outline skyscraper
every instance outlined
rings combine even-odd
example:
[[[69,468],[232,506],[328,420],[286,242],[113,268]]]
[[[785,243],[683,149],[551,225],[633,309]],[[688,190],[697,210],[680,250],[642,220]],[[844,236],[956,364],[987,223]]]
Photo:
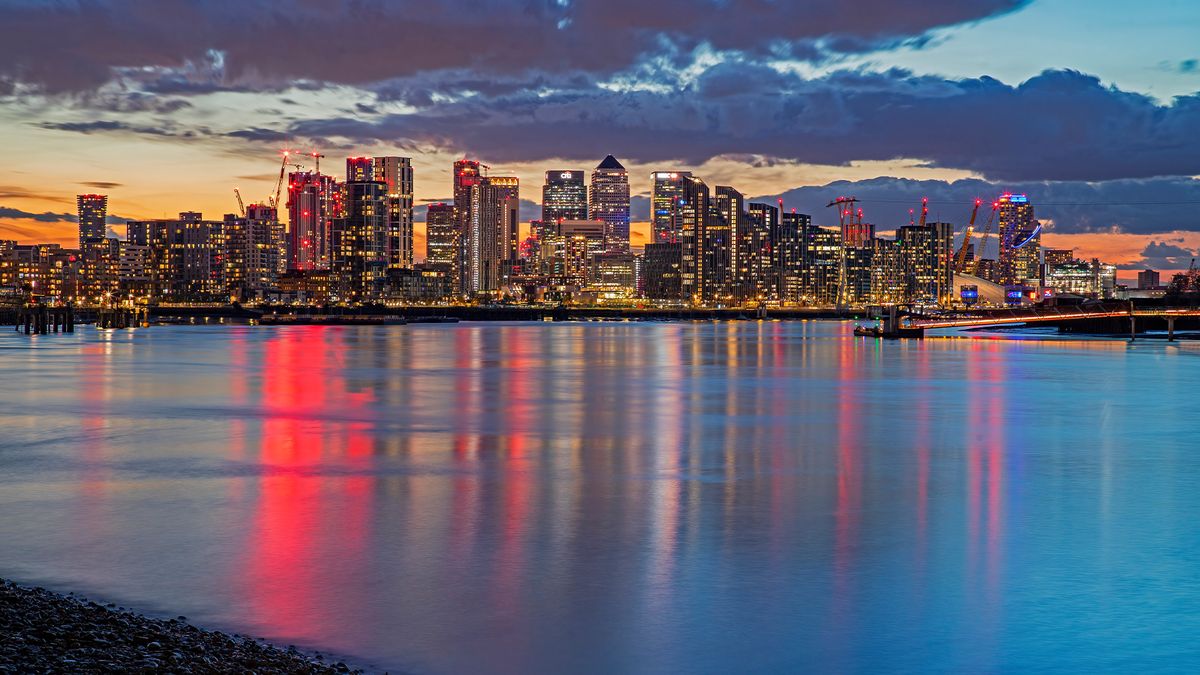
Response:
[[[288,198],[287,205],[289,216],[288,247],[288,269],[306,271],[330,269],[330,238],[333,220],[342,214],[343,201],[340,187],[334,177],[310,171],[289,173],[288,182]]]
[[[473,190],[482,178],[478,161],[463,159],[454,162],[453,189],[453,197],[459,231],[456,267],[459,275],[456,284],[459,295],[466,295],[472,292],[472,260],[478,256],[478,239],[473,234],[472,223],[476,220],[472,198]]]
[[[1034,209],[1027,196],[1023,194],[1006,193],[999,198],[999,229],[1000,251],[999,259],[1000,283],[1008,285],[1034,283],[1040,277],[1039,268],[1040,239],[1041,225],[1034,218]]]
[[[519,252],[519,228],[520,224],[519,203],[520,198],[519,181],[518,177],[490,176],[487,180],[497,192],[496,202],[499,209],[498,251],[500,260],[511,262],[517,260]]]
[[[467,253],[461,274],[464,281],[463,292],[470,295],[495,292],[501,289],[505,262],[516,261],[519,223],[519,180],[515,177],[493,176],[476,176],[470,178],[467,200],[470,219],[464,234],[467,241],[465,247]]]
[[[346,160],[346,182],[367,182],[375,179],[375,169],[373,159],[369,157],[351,157]]]
[[[80,249],[84,249],[87,243],[103,242],[107,235],[106,219],[107,215],[107,196],[98,194],[77,195],[78,223],[78,229]]]
[[[667,171],[661,171],[652,173],[651,222],[653,243],[674,243],[680,241],[679,220],[679,209],[691,176],[691,172]]]
[[[609,252],[620,253],[628,253],[630,243],[630,192],[627,171],[612,155],[607,155],[592,173],[588,209],[588,217],[606,222],[606,247]]]
[[[709,271],[704,267],[705,259],[702,252],[713,211],[710,202],[710,192],[708,186],[700,179],[689,174],[682,182],[680,194],[675,204],[673,230],[677,241],[682,244],[681,285],[682,298],[693,303],[701,301],[701,291],[705,277]]]
[[[780,267],[780,257],[776,240],[780,236],[781,226],[778,208],[773,204],[751,203],[748,208],[750,223],[758,249],[746,255],[747,259],[752,261],[755,291],[753,295],[760,300],[780,299],[780,290],[783,285]]]
[[[728,293],[737,301],[747,297],[744,285],[745,276],[743,254],[743,240],[746,233],[747,219],[744,214],[744,196],[734,188],[727,186],[715,186],[713,204],[729,231],[728,271],[727,278]]]
[[[427,240],[426,263],[439,266],[449,272],[452,281],[458,278],[458,258],[460,232],[454,205],[443,203],[429,204],[426,219]]]
[[[546,171],[545,182],[542,189],[542,222],[556,222],[560,220],[586,220],[588,216],[588,200],[583,171],[563,170]]]
[[[414,260],[413,247],[413,172],[411,158],[391,156],[373,158],[375,180],[384,183],[387,212],[386,216],[388,235],[387,253],[389,268],[411,268]]]
[[[367,299],[377,295],[383,280],[387,264],[387,212],[384,182],[374,180],[374,171],[359,158],[347,159],[347,176],[362,179],[346,181],[345,188],[345,213],[334,221],[332,236],[332,268],[338,296],[342,299]]]

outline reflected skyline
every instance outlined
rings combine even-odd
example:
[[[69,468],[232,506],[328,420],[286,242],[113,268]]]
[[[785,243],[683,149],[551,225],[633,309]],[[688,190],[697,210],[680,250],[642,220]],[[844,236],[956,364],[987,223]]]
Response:
[[[1179,636],[1200,626],[1184,609],[1194,601],[1192,567],[1159,557],[1200,514],[1200,496],[1182,409],[1121,404],[1127,400],[1182,399],[1192,390],[1195,346],[1087,341],[930,340],[896,343],[852,338],[846,325],[828,322],[474,324],[380,327],[171,327],[37,339],[0,337],[0,349],[24,386],[1,395],[0,564],[14,578],[72,589],[148,611],[185,615],[199,623],[348,655],[362,663],[405,672],[637,672],[817,670],[1095,668],[1197,659],[1178,652]],[[1130,577],[1164,589],[1150,607],[1143,591],[1119,584]]]

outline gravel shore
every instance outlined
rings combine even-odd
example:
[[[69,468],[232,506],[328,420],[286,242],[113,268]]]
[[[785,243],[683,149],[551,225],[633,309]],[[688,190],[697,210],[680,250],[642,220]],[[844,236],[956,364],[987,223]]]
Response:
[[[315,674],[359,672],[340,662],[326,664],[318,653],[310,656],[291,648],[283,649],[242,636],[198,629],[183,618],[164,620],[154,619],[70,595],[64,596],[39,588],[30,588],[0,579],[0,673],[257,673],[292,673]]]

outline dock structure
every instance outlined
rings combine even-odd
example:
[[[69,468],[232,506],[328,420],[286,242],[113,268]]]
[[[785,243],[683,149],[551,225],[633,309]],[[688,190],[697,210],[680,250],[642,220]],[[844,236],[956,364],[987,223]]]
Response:
[[[73,333],[75,324],[75,314],[73,305],[69,303],[65,305],[52,306],[41,303],[23,305],[15,313],[16,317],[14,329],[27,335],[58,333]]]

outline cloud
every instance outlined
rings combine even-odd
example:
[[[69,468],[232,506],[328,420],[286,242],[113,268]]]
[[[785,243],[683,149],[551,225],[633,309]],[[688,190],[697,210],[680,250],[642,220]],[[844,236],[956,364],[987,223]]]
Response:
[[[960,230],[966,225],[975,198],[985,199],[976,226],[981,230],[987,220],[989,203],[1005,190],[1027,194],[1034,206],[1035,217],[1054,222],[1046,231],[1058,234],[1119,232],[1144,235],[1179,230],[1200,230],[1200,180],[1184,177],[1118,180],[1099,182],[1070,181],[992,182],[975,179],[948,181],[880,177],[861,181],[838,181],[821,186],[800,187],[777,194],[757,197],[752,200],[773,204],[782,197],[787,209],[795,208],[814,217],[814,222],[829,225],[837,224],[836,213],[826,205],[838,196],[851,195],[860,198],[866,221],[875,223],[878,229],[888,230],[909,222],[909,209],[918,209],[922,197],[929,197],[930,219],[954,223]]]
[[[1141,258],[1135,261],[1119,264],[1118,268],[1124,270],[1141,270],[1145,269],[1168,270],[1186,269],[1197,256],[1197,251],[1174,244],[1161,241],[1151,241],[1141,252]]]
[[[759,55],[812,55],[833,51],[860,51],[918,38],[937,28],[980,20],[1021,8],[1025,0],[925,0],[919,10],[890,0],[795,2],[741,2],[678,0],[565,0],[553,2],[532,0],[342,0],[280,4],[271,0],[78,0],[71,2],[0,1],[0,78],[36,85],[52,92],[93,89],[110,80],[117,70],[145,74],[160,81],[156,91],[180,93],[205,88],[298,80],[359,84],[441,68],[469,68],[484,73],[510,73],[531,70],[617,72],[648,57],[671,58],[702,44]],[[397,52],[396,39],[421,36],[420,47]]]
[[[14,208],[0,206],[0,219],[22,219],[31,220],[44,223],[67,222],[75,222],[77,218],[76,214],[47,212],[38,213],[30,212]]]
[[[273,143],[285,142],[291,139],[291,135],[273,130],[256,127],[253,128],[233,131],[226,134],[228,136],[256,142]]]
[[[98,189],[110,189],[122,187],[123,183],[104,181],[82,181],[77,184],[87,187]]]
[[[563,83],[540,90],[514,87],[503,93],[462,95],[426,87],[430,104],[415,111],[370,117],[338,117],[294,122],[287,132],[319,142],[399,142],[482,156],[504,162],[595,158],[615,149],[635,162],[699,165],[715,157],[751,154],[833,166],[855,160],[917,159],[931,166],[967,170],[1000,180],[1095,180],[1193,174],[1200,147],[1200,94],[1178,98],[1168,105],[1102,84],[1097,78],[1073,71],[1047,71],[1014,87],[988,77],[954,80],[894,70],[888,72],[840,71],[812,80],[753,63],[723,62],[703,71],[693,82],[652,89],[614,90],[599,83]]]
[[[52,223],[67,222],[74,223],[78,221],[78,217],[76,213],[36,212],[31,212],[15,208],[0,206],[0,219],[21,219],[44,223]],[[109,213],[106,217],[106,223],[122,225],[128,222],[129,218]]]

